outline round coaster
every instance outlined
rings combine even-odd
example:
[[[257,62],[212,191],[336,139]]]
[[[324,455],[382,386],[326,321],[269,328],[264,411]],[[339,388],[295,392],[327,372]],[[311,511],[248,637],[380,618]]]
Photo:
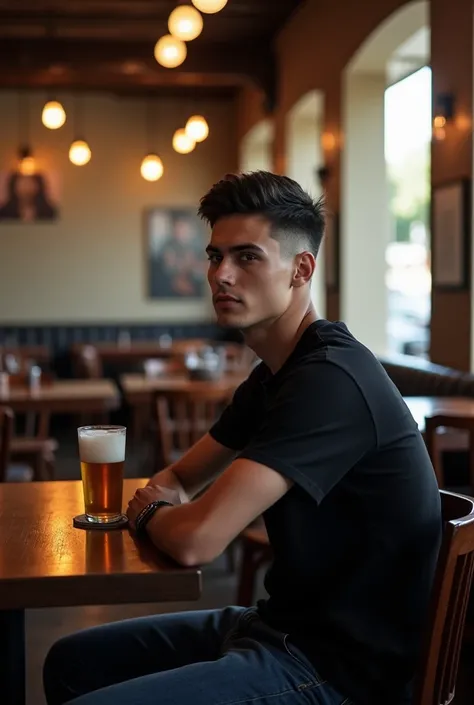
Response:
[[[109,530],[123,528],[128,525],[128,518],[124,513],[115,521],[107,523],[92,522],[88,520],[86,514],[82,514],[74,517],[73,520],[73,527],[91,530]]]

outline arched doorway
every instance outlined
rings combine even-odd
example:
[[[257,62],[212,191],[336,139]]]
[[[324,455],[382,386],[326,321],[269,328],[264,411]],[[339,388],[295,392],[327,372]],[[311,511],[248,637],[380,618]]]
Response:
[[[272,171],[273,161],[272,154],[272,150],[274,135],[274,124],[269,118],[268,120],[263,120],[254,126],[243,138],[240,146],[239,163],[241,172],[257,171],[258,170]]]
[[[375,30],[362,46],[346,68],[343,89],[344,150],[342,157],[342,197],[341,316],[354,334],[376,354],[383,355],[391,351],[391,339],[388,326],[389,304],[387,285],[387,248],[394,238],[393,218],[391,214],[389,180],[385,154],[385,107],[387,87],[403,77],[408,76],[427,63],[428,33],[429,21],[428,2],[410,2],[393,14]]]

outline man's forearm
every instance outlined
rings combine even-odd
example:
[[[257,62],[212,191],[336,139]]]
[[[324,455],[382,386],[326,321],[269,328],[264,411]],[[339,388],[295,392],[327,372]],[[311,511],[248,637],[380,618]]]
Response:
[[[148,484],[160,485],[178,492],[182,503],[187,503],[191,499],[186,492],[182,484],[173,470],[172,465],[155,474],[149,481]]]

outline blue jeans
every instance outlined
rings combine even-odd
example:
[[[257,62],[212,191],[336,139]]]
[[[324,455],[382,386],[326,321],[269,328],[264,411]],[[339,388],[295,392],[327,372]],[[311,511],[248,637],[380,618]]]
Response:
[[[255,609],[229,607],[224,609],[167,614],[123,621],[83,631],[55,642],[49,653],[44,666],[44,687],[48,705],[61,705],[67,701],[76,705],[234,705],[247,703],[254,705],[349,705],[350,701],[320,677],[306,657],[289,641],[288,636],[272,629],[262,622]]]

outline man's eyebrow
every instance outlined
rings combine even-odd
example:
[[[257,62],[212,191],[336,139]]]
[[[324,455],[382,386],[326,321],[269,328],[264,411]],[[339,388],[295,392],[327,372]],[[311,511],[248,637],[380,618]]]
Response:
[[[228,248],[228,252],[232,252],[251,251],[259,253],[264,254],[264,250],[257,245],[250,243],[244,243],[244,244],[232,246]],[[217,254],[215,253],[221,254],[221,249],[212,245],[208,245],[206,248],[206,252],[208,253]]]

